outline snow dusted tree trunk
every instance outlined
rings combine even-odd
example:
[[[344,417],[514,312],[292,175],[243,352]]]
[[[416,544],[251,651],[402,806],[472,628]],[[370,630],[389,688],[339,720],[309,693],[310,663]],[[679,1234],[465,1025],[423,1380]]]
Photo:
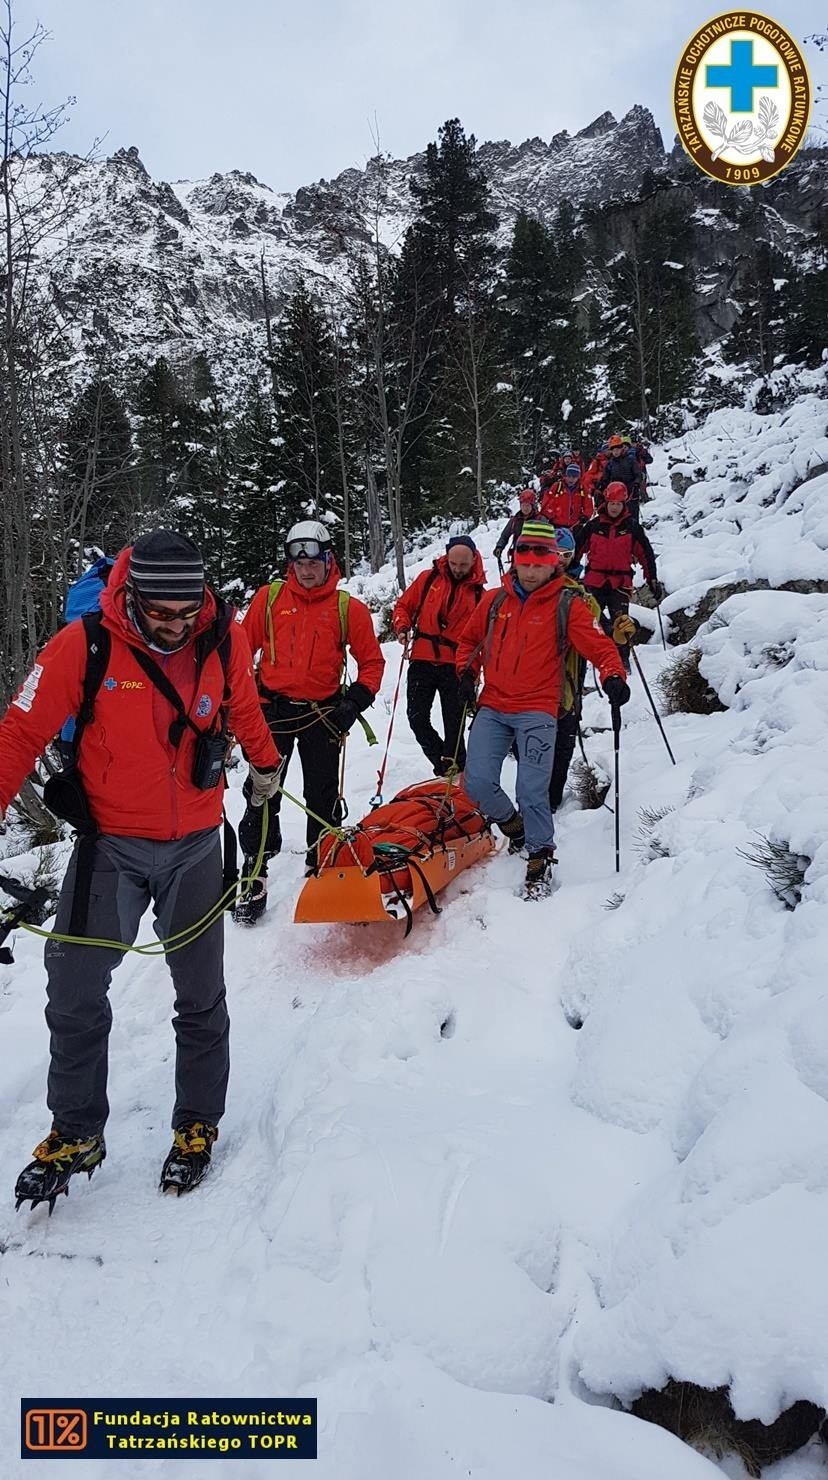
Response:
[[[366,458],[365,473],[369,554],[369,561],[372,573],[378,572],[384,560],[384,544],[381,505],[374,472],[369,459]]]

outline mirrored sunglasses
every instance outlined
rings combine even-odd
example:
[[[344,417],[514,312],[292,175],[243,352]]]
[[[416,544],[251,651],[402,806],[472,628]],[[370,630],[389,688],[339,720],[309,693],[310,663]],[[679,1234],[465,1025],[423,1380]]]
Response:
[[[554,546],[543,544],[529,544],[517,543],[516,550],[516,554],[527,554],[542,557],[557,557],[558,552]]]
[[[182,621],[187,622],[195,620],[201,612],[203,605],[203,600],[192,606],[174,611],[167,607],[144,601],[140,596],[136,594],[137,603],[142,613],[151,620],[158,621]]]

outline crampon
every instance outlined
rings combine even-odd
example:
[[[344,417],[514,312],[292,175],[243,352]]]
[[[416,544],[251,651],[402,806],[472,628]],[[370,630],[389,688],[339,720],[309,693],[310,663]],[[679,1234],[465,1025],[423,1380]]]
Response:
[[[17,1210],[27,1200],[33,1208],[44,1202],[48,1202],[51,1217],[56,1199],[61,1194],[68,1194],[69,1181],[74,1174],[85,1171],[90,1180],[94,1170],[102,1163],[107,1153],[103,1135],[94,1135],[80,1138],[66,1136],[53,1129],[44,1141],[35,1148],[33,1161],[24,1168],[17,1180],[15,1191]]]
[[[218,1128],[207,1123],[197,1122],[178,1127],[174,1133],[174,1143],[164,1162],[160,1182],[160,1191],[180,1195],[193,1189],[200,1184],[210,1168],[212,1146],[218,1137]]]

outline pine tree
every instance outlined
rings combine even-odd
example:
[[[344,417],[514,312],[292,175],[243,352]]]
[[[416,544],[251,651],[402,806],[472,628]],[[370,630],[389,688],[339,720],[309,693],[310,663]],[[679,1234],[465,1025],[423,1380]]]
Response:
[[[408,499],[423,508],[456,509],[473,496],[479,509],[483,501],[484,458],[492,443],[492,428],[500,415],[493,288],[496,252],[493,234],[498,220],[489,207],[489,182],[476,157],[476,138],[466,136],[459,119],[451,119],[438,130],[438,142],[428,145],[422,179],[410,182],[418,214],[405,238],[397,283],[396,316],[403,342],[416,313],[422,321],[420,331],[431,343],[427,375],[421,375],[418,388],[422,417],[430,406],[428,437],[422,437],[422,427],[406,447],[405,480]],[[463,485],[463,468],[472,470],[473,482]]]
[[[693,224],[682,207],[665,190],[646,202],[609,207],[612,229],[622,245],[605,272],[607,303],[602,325],[615,417],[637,423],[649,430],[660,407],[687,396],[694,380],[699,345],[694,323],[695,279],[691,261],[694,248]]]
[[[576,233],[574,212],[569,202],[562,202],[553,229],[521,212],[518,216],[505,269],[501,307],[504,349],[515,388],[520,431],[519,456],[524,475],[548,461],[549,448],[567,442],[577,447],[583,442],[584,428],[592,409],[588,309],[581,309],[574,295],[585,274],[585,254]]]
[[[828,247],[824,244],[812,246],[813,259],[806,270],[788,262],[789,280],[784,298],[785,310],[785,324],[783,336],[783,349],[789,358],[815,368],[821,365],[826,344],[826,325],[828,321]]]
[[[136,533],[133,526],[136,509],[131,428],[123,404],[107,380],[96,378],[89,382],[69,409],[63,436],[60,459],[60,507],[64,541],[75,551],[78,570],[85,564],[85,551],[92,547],[115,554]]]
[[[135,395],[136,432],[135,437],[138,454],[136,478],[145,523],[160,520],[175,524],[177,516],[179,484],[189,457],[186,445],[187,402],[178,380],[166,359],[160,356],[145,373],[138,384]]]
[[[241,598],[281,569],[283,562],[283,542],[288,523],[284,510],[274,436],[274,423],[271,397],[254,381],[232,433],[232,471],[229,495],[230,521],[228,564],[229,577],[224,589],[233,590]]]
[[[225,407],[207,356],[202,352],[195,356],[186,374],[182,374],[184,397],[180,415],[187,457],[180,470],[177,488],[178,525],[200,546],[211,583],[221,592],[233,572],[229,558],[230,514],[229,482],[232,470],[231,434]]]
[[[411,230],[421,233],[430,255],[439,289],[444,320],[451,321],[465,296],[492,275],[495,255],[493,235],[498,220],[489,207],[489,185],[484,171],[475,158],[476,140],[472,134],[467,138],[459,119],[450,119],[438,130],[438,142],[428,144],[422,181],[412,180],[410,187],[419,214]]]
[[[321,304],[300,280],[275,329],[273,362],[275,383],[277,435],[276,459],[284,494],[285,514],[290,520],[313,517],[339,525],[342,512],[342,494],[336,419],[335,360],[330,324]]]
[[[765,240],[757,240],[751,233],[749,250],[735,263],[735,280],[728,296],[738,306],[738,316],[724,344],[725,359],[747,365],[759,375],[766,376],[772,370],[776,355],[782,351],[786,336],[786,324],[777,283],[786,284],[792,276],[792,265]]]

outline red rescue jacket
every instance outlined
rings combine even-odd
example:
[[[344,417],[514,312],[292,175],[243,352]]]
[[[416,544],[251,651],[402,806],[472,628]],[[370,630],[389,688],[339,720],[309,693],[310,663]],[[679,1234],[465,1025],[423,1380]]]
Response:
[[[320,701],[333,698],[340,689],[345,658],[337,586],[341,574],[334,560],[323,585],[307,590],[299,584],[292,566],[270,609],[273,643],[272,653],[267,617],[270,584],[259,587],[245,615],[243,625],[253,656],[262,651],[258,674],[260,689],[296,700]],[[385,662],[374,631],[371,615],[366,605],[352,596],[348,602],[347,645],[358,666],[357,680],[373,697],[380,688]]]
[[[177,712],[146,675],[132,654],[143,648],[163,670],[181,698],[195,726],[206,731],[212,728],[226,688],[219,653],[211,652],[199,673],[196,666],[195,638],[210,626],[217,614],[216,600],[209,590],[191,641],[178,652],[164,655],[148,648],[127,615],[125,586],[130,550],[120,553],[100,602],[103,625],[110,634],[111,648],[107,674],[96,697],[93,716],[82,735],[77,764],[93,816],[101,832],[166,841],[215,826],[221,821],[224,784],[206,792],[196,788],[191,781],[196,737],[187,727],[177,748],[168,736]],[[6,808],[39,756],[67,717],[80,711],[88,648],[82,621],[68,624],[47,644],[0,725],[0,807]],[[229,725],[254,765],[265,770],[279,765],[279,756],[261,712],[248,646],[237,622],[231,622],[227,680]]]
[[[583,552],[587,556],[588,568],[583,578],[583,584],[590,589],[608,585],[615,589],[631,588],[635,563],[642,568],[645,580],[649,582],[656,577],[656,562],[652,546],[640,525],[626,513],[612,521],[605,513],[586,524],[576,537],[575,559],[579,560]]]
[[[581,483],[572,491],[562,479],[544,494],[541,503],[540,513],[554,525],[571,529],[594,516],[595,508],[593,499],[584,489]]]
[[[583,484],[585,491],[591,495],[600,484],[604,474],[609,456],[608,452],[597,452],[584,475]]]
[[[416,632],[410,655],[411,659],[453,665],[459,636],[471,614],[483,595],[486,577],[479,550],[469,575],[458,581],[451,576],[446,554],[434,561],[431,570],[421,572],[399,598],[394,608],[392,622],[396,634],[407,630]]]
[[[558,716],[563,680],[563,666],[556,642],[557,609],[565,583],[559,575],[522,600],[515,592],[515,576],[509,572],[502,583],[508,594],[499,606],[489,632],[489,610],[501,591],[488,590],[463,630],[455,659],[459,675],[470,666],[476,674],[483,667],[484,686],[478,702],[482,706],[508,713],[539,711]],[[566,628],[568,643],[597,667],[601,681],[613,675],[626,678],[616,645],[604,634],[585,601],[578,598],[572,601]]]

